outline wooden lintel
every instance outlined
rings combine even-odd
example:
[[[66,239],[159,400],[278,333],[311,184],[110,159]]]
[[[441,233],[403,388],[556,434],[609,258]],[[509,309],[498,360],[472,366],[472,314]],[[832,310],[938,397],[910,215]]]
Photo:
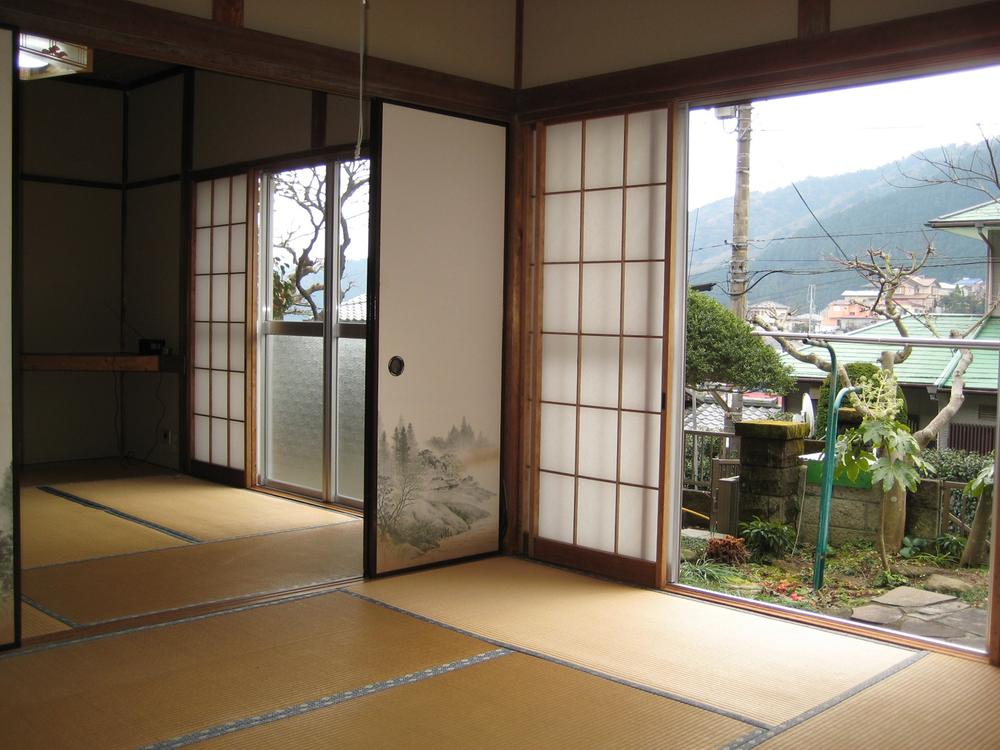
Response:
[[[183,358],[178,356],[147,355],[122,353],[111,353],[107,354],[22,354],[20,358],[21,369],[25,371],[101,372],[181,372],[183,368]]]
[[[660,106],[677,99],[692,100],[734,98],[765,92],[795,91],[825,83],[835,84],[881,77],[903,76],[1000,61],[1000,2],[996,1],[827,33],[807,40],[793,39],[524,89],[518,93],[518,114],[523,123]]]

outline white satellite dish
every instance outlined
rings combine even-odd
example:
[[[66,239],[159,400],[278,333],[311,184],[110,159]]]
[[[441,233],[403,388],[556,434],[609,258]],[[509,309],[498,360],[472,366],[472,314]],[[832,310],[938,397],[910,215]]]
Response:
[[[809,438],[813,437],[815,432],[815,412],[811,398],[808,393],[804,393],[802,399],[802,407],[800,412],[802,419],[809,427]]]

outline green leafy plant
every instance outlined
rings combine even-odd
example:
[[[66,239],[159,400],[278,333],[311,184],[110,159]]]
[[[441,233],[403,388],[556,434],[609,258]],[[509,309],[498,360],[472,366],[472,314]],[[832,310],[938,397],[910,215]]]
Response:
[[[966,537],[952,534],[945,534],[936,538],[934,544],[938,554],[943,556],[952,562],[957,562],[961,557],[967,542]]]
[[[967,482],[974,479],[984,468],[993,464],[994,458],[992,454],[986,455],[958,449],[927,449],[922,452],[923,459],[936,468],[936,477],[944,481]]]
[[[931,540],[908,536],[903,538],[903,543],[900,552],[900,556],[907,559],[910,559],[927,552],[931,547]]]
[[[711,560],[729,565],[741,565],[746,563],[750,557],[743,539],[727,535],[710,539],[707,546],[705,556],[709,560]]]
[[[898,586],[909,584],[909,580],[904,576],[894,573],[889,570],[882,570],[874,582],[874,586],[881,588],[894,588]]]
[[[740,524],[740,533],[745,542],[752,561],[760,563],[766,563],[789,554],[794,546],[795,532],[792,526],[775,521],[765,521],[755,516],[752,521]]]
[[[694,561],[681,563],[680,583],[696,586],[720,586],[733,582],[737,577],[734,571],[727,566],[718,562],[703,558]]]

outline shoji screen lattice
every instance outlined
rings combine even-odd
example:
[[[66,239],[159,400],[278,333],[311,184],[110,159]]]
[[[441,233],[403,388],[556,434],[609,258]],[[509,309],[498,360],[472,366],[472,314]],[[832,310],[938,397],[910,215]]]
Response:
[[[245,383],[246,363],[247,206],[247,179],[245,174],[201,182],[196,184],[193,305],[192,458],[197,461],[242,470],[245,464]]]
[[[547,126],[540,132],[536,258],[542,263],[540,322],[539,440],[537,537],[623,556],[655,561],[659,502],[663,293],[667,191],[667,112],[663,110]]]

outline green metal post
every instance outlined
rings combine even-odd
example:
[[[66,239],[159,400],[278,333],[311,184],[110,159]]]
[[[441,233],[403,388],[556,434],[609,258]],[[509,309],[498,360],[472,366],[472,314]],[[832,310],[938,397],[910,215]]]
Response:
[[[828,545],[830,512],[834,474],[836,442],[840,406],[847,395],[858,390],[855,386],[838,390],[835,398],[830,400],[825,441],[824,466],[820,498],[817,539],[813,579],[813,589],[817,592],[823,585],[827,549]],[[830,392],[833,393],[837,385],[838,375],[835,352],[828,346],[831,356],[832,371]]]

